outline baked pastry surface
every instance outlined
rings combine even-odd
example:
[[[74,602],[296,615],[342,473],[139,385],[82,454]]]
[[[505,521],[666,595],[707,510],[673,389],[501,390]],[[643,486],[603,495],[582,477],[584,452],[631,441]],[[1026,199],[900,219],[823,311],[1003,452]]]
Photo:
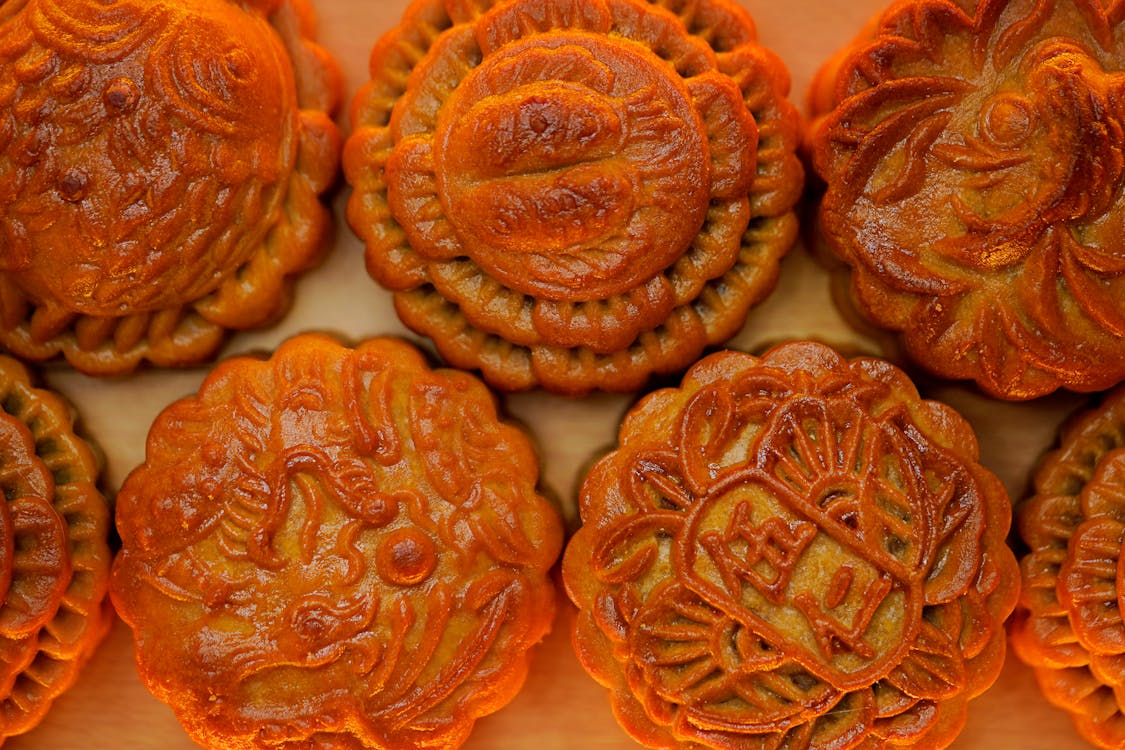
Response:
[[[586,671],[609,689],[617,718],[646,747],[734,749],[752,747],[835,748],[894,745],[938,748],[950,744],[965,722],[968,701],[993,684],[1005,657],[1004,620],[1015,604],[1019,579],[1015,559],[1005,543],[1011,513],[1006,490],[978,461],[976,439],[966,421],[945,405],[922,399],[904,373],[879,359],[846,360],[820,344],[792,343],[772,349],[761,358],[728,351],[709,356],[689,371],[680,388],[660,390],[645,398],[625,417],[617,448],[596,464],[581,487],[582,525],[564,555],[564,582],[580,611],[574,640]]]
[[[819,226],[831,249],[851,267],[850,302],[879,327],[901,332],[907,352],[924,367],[944,377],[974,380],[990,394],[1011,399],[1035,398],[1061,387],[1081,391],[1103,390],[1125,379],[1125,247],[1121,242],[1125,210],[1125,110],[1122,105],[1125,34],[1120,6],[1071,0],[920,0],[895,3],[820,70],[812,86],[812,144],[816,169],[827,184]]]
[[[73,683],[112,621],[106,596],[111,555],[108,542],[110,524],[108,504],[97,488],[98,463],[89,445],[75,435],[70,408],[52,392],[32,387],[23,365],[7,357],[0,357],[0,490],[4,499],[0,504],[0,740],[32,729],[45,715],[54,699]]]
[[[117,524],[124,545],[113,567],[112,594],[121,617],[134,628],[140,677],[157,697],[170,704],[192,739],[208,748],[407,748],[459,746],[477,718],[507,704],[524,681],[528,650],[550,630],[556,591],[547,573],[561,548],[561,524],[554,508],[535,492],[538,466],[530,442],[522,432],[498,421],[492,396],[476,378],[459,371],[430,371],[419,352],[402,342],[376,339],[351,350],[326,337],[307,335],[290,340],[268,361],[239,358],[220,364],[195,395],[165,409],[149,433],[146,462],[129,475],[118,497]]]
[[[572,395],[598,389],[625,391],[639,388],[652,373],[683,370],[708,346],[729,338],[743,325],[748,308],[773,289],[779,260],[795,240],[797,223],[792,208],[803,187],[803,170],[795,156],[799,119],[786,98],[789,76],[777,58],[756,43],[753,22],[744,10],[728,0],[648,3],[641,0],[418,0],[372,51],[371,80],[357,93],[352,110],[354,131],[344,151],[344,173],[354,189],[348,208],[349,223],[366,244],[368,271],[394,293],[397,312],[408,326],[431,337],[444,357],[458,367],[481,370],[491,384],[510,391],[538,386]]]
[[[1049,701],[1067,710],[1084,738],[1103,748],[1125,747],[1125,714],[1120,692],[1125,682],[1125,621],[1120,608],[1123,586],[1122,543],[1125,532],[1125,389],[1118,389],[1096,408],[1074,417],[1061,432],[1059,447],[1043,459],[1035,476],[1034,494],[1018,506],[1019,529],[1030,551],[1021,561],[1023,588],[1019,608],[1010,628],[1016,653],[1035,669],[1040,687]]]
[[[340,136],[330,117],[341,92],[335,63],[310,40],[314,20],[307,0],[258,0],[254,2],[142,0],[10,0],[0,7],[0,344],[25,359],[43,360],[61,355],[87,374],[120,374],[147,360],[162,366],[198,362],[214,355],[228,329],[255,327],[272,321],[288,307],[290,276],[308,268],[321,254],[330,219],[318,198],[336,176]]]

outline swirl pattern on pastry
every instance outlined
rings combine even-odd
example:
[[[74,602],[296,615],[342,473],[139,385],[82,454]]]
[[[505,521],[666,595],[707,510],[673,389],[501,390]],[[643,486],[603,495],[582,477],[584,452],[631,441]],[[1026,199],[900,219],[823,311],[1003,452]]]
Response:
[[[681,370],[704,349],[736,333],[749,308],[772,289],[779,259],[795,239],[794,205],[804,181],[795,153],[797,116],[786,99],[788,76],[779,62],[755,42],[754,24],[743,10],[726,0],[650,3],[639,0],[567,0],[546,6],[534,0],[418,0],[372,54],[372,80],[356,95],[355,132],[345,149],[344,172],[355,189],[348,211],[350,224],[367,244],[368,270],[395,294],[398,313],[409,326],[432,337],[444,356],[458,366],[480,369],[492,384],[511,390],[537,386],[568,393],[635,389],[653,372]]]
[[[162,414],[150,432],[146,462],[129,476],[118,498],[118,525],[124,545],[115,565],[112,592],[120,614],[135,629],[139,670],[150,690],[173,707],[188,733],[205,747],[456,747],[465,739],[475,719],[506,704],[522,684],[528,649],[547,633],[554,613],[554,587],[547,574],[561,547],[561,525],[554,509],[534,492],[538,465],[529,441],[515,428],[498,422],[491,396],[478,380],[462,372],[429,370],[418,352],[400,342],[379,339],[350,350],[327,338],[308,335],[288,341],[268,362],[240,358],[220,365],[194,397],[175,403]]]
[[[1015,604],[1018,580],[1014,557],[1004,544],[1011,511],[1000,481],[978,464],[975,438],[966,422],[946,406],[921,399],[904,373],[874,358],[847,361],[821,344],[794,343],[775,348],[760,358],[729,352],[712,355],[691,368],[681,387],[647,396],[625,419],[618,446],[592,469],[581,489],[582,527],[568,544],[563,578],[580,611],[575,638],[580,658],[590,674],[610,689],[616,713],[627,730],[645,746],[732,749],[749,747],[842,748],[895,744],[944,747],[960,732],[968,701],[992,684],[1004,660],[1004,619]]]
[[[882,327],[901,332],[909,354],[941,376],[974,379],[990,394],[1013,399],[1034,398],[1061,387],[1086,391],[1105,389],[1125,378],[1125,253],[1120,240],[1125,213],[1125,143],[1123,6],[1077,0],[987,1],[921,0],[897,4],[820,71],[813,87],[813,108],[819,116],[812,135],[816,168],[828,185],[821,209],[821,228],[833,250],[851,267],[851,297],[865,315]]]

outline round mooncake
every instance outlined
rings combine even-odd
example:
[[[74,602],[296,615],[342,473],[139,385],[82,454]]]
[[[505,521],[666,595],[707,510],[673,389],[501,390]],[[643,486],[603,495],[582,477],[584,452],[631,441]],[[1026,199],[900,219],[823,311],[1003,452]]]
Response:
[[[32,729],[48,710],[53,700],[72,684],[110,625],[109,606],[106,596],[111,556],[108,543],[110,524],[108,503],[97,489],[98,463],[92,450],[74,431],[70,408],[52,392],[31,387],[25,367],[11,358],[0,357],[0,552],[0,740]]]
[[[1015,604],[1019,579],[1014,556],[1004,543],[1012,514],[1004,485],[978,463],[976,439],[967,422],[945,405],[921,399],[905,373],[883,361],[867,357],[848,361],[823,345],[797,342],[774,348],[760,358],[729,351],[711,355],[689,371],[680,388],[659,390],[642,400],[625,418],[617,448],[594,466],[581,488],[582,525],[564,556],[564,582],[579,609],[575,645],[587,672],[609,689],[616,715],[628,732],[646,747],[739,750],[752,747],[810,749],[898,746],[940,748],[950,744],[965,722],[968,701],[994,683],[1005,656],[1004,620]]]
[[[151,691],[171,706],[194,741],[217,750],[320,748],[455,748],[463,742],[475,719],[508,703],[524,681],[528,650],[549,631],[555,608],[555,588],[547,573],[561,550],[561,524],[556,510],[535,492],[538,467],[530,442],[522,432],[498,421],[492,396],[478,379],[459,371],[430,371],[418,351],[396,340],[374,340],[351,350],[326,337],[305,335],[285,343],[269,361],[236,358],[218,366],[195,395],[166,408],[150,430],[145,463],[131,473],[118,496],[117,525],[124,545],[114,565],[111,592],[121,617],[134,628],[139,673]]]
[[[9,0],[0,4],[0,344],[25,359],[44,360],[60,355],[89,374],[124,374],[146,359],[158,365],[180,365],[210,358],[223,341],[225,330],[261,326],[279,316],[288,305],[290,278],[319,259],[331,217],[318,198],[336,176],[340,138],[329,116],[339,97],[338,71],[325,52],[310,41],[313,19],[306,0],[115,0]]]
[[[1035,477],[1033,496],[1018,506],[1019,529],[1030,551],[1022,560],[1023,593],[1011,630],[1013,645],[1019,657],[1034,667],[1041,689],[1050,701],[1068,711],[1082,736],[1100,747],[1117,749],[1125,747],[1125,624],[1120,603],[1125,587],[1125,565],[1122,554],[1125,531],[1125,388],[1119,388],[1098,407],[1073,418],[1062,430],[1059,447],[1043,459]]]
[[[1081,391],[1103,390],[1125,379],[1125,78],[1125,17],[1118,4],[1072,0],[910,0],[896,3],[820,70],[813,83],[811,140],[816,170],[827,184],[820,212],[820,229],[829,246],[850,268],[849,302],[878,326],[898,332],[911,358],[942,377],[975,380],[987,393],[1009,399],[1035,398],[1061,387]]]
[[[355,189],[348,206],[348,221],[366,245],[367,268],[376,280],[394,292],[397,311],[406,325],[432,338],[443,357],[460,368],[479,369],[491,384],[509,391],[539,386],[566,394],[639,388],[651,374],[684,370],[707,347],[727,339],[741,328],[749,307],[773,290],[780,258],[796,239],[795,203],[803,187],[803,169],[795,155],[800,122],[788,100],[789,75],[774,55],[757,44],[753,21],[730,0],[554,0],[415,0],[400,25],[375,45],[370,80],[358,93],[352,108],[354,131],[344,150],[344,174]]]

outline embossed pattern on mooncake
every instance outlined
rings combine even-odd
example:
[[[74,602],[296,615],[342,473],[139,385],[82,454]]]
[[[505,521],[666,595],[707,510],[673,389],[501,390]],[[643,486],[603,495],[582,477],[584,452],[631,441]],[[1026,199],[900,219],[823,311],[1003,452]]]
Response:
[[[1122,550],[1125,539],[1125,387],[1114,392],[1098,407],[1073,418],[1062,430],[1059,447],[1043,459],[1035,475],[1034,494],[1017,507],[1020,532],[1030,551],[1021,561],[1023,589],[1011,630],[1013,645],[1019,657],[1034,667],[1041,688],[1048,700],[1068,711],[1079,731],[1088,741],[1105,748],[1125,747],[1125,699],[1121,698],[1125,680],[1125,618],[1122,613],[1125,579]]]
[[[1083,391],[1103,390],[1125,379],[1125,199],[1122,177],[1125,169],[1125,4],[1076,0],[917,0],[897,3],[818,73],[812,89],[814,162],[827,185],[820,216],[821,229],[833,250],[851,267],[851,300],[877,325],[900,332],[910,356],[940,376],[975,380],[990,394],[1011,399],[1034,398],[1061,387]]]
[[[0,740],[32,729],[44,716],[54,699],[71,685],[110,625],[109,604],[106,595],[111,555],[109,548],[109,506],[96,487],[98,466],[90,447],[74,433],[70,408],[53,393],[32,387],[23,366],[11,358],[0,357],[0,542]]]
[[[433,338],[442,355],[459,367],[479,369],[490,383],[508,391],[541,386],[561,393],[636,389],[653,373],[683,370],[705,349],[737,333],[749,308],[773,289],[779,260],[796,238],[794,206],[804,183],[797,157],[798,117],[786,98],[789,76],[777,58],[756,43],[753,23],[745,11],[727,0],[558,0],[416,0],[399,27],[379,41],[372,54],[371,81],[358,92],[353,109],[354,132],[344,151],[344,171],[355,190],[348,206],[349,222],[366,244],[368,271],[394,293],[398,313],[408,326]]]
[[[211,357],[228,329],[263,325],[288,306],[288,278],[318,259],[330,217],[318,198],[335,177],[340,137],[329,116],[340,95],[335,64],[309,40],[313,18],[305,0],[259,0],[255,2],[142,0],[17,0],[0,8],[0,344],[27,359],[48,359],[62,354],[76,367],[91,374],[123,374],[145,359],[160,365],[186,364]]]
[[[196,395],[166,408],[149,433],[146,462],[128,477],[118,497],[117,522],[124,546],[115,563],[111,590],[120,615],[135,629],[139,674],[155,695],[171,705],[193,740],[209,748],[454,748],[466,738],[475,719],[508,703],[524,681],[528,650],[550,629],[556,592],[548,573],[561,548],[561,523],[555,510],[535,492],[538,467],[533,449],[523,432],[498,421],[492,396],[478,379],[459,371],[430,371],[418,351],[401,342],[377,339],[350,350],[325,337],[305,335],[284,344],[268,362],[241,358],[219,365]]]
[[[660,390],[645,398],[625,417],[618,446],[592,469],[581,489],[582,524],[564,556],[564,580],[580,611],[575,637],[579,656],[589,673],[610,689],[616,715],[630,734],[647,747],[832,749],[892,745],[939,748],[951,743],[965,721],[967,702],[991,685],[1004,663],[1004,621],[1014,605],[1019,581],[1014,557],[1005,544],[1011,510],[1003,485],[978,463],[976,438],[965,420],[943,404],[922,400],[905,374],[883,361],[867,358],[848,361],[820,344],[792,343],[771,350],[760,359],[731,351],[712,355],[691,369],[680,388]]]

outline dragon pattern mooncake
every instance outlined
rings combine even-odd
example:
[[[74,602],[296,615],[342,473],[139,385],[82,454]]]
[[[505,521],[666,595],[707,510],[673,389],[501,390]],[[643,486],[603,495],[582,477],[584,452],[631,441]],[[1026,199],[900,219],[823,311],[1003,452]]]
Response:
[[[330,118],[341,88],[335,65],[310,39],[313,21],[307,0],[116,0],[10,0],[0,4],[0,344],[23,358],[41,360],[62,355],[76,367],[94,375],[125,373],[145,360],[161,365],[186,364],[211,357],[228,330],[262,325],[277,317],[288,304],[289,278],[319,258],[330,218],[318,199],[336,175],[340,136]]]
[[[746,11],[728,0],[554,0],[416,0],[399,26],[375,45],[369,81],[352,104],[353,133],[344,150],[344,172],[354,191],[348,207],[349,222],[366,244],[368,272],[395,294],[396,309],[406,325],[432,338],[445,359],[465,369],[479,369],[490,383],[507,391],[539,386],[567,394],[639,388],[652,373],[682,371],[706,348],[737,333],[750,307],[773,289],[779,259],[795,241],[797,222],[792,209],[803,187],[796,112],[786,99],[789,76],[777,58],[756,43],[754,25]]]
[[[1125,389],[1119,388],[1098,407],[1076,417],[1062,430],[1059,447],[1044,458],[1036,474],[1033,495],[1018,506],[1019,528],[1030,552],[1021,561],[1023,584],[1020,606],[1011,628],[1013,645],[1020,657],[1034,668],[1043,693],[1053,703],[1068,711],[1083,737],[1102,748],[1125,748],[1125,660],[1125,617],[1122,613],[1125,573],[1122,552],[1125,539]]]
[[[993,684],[1005,657],[1004,620],[1015,604],[1019,579],[1014,556],[1005,544],[1012,509],[1000,481],[978,463],[976,439],[967,422],[945,405],[921,399],[906,374],[872,357],[847,361],[823,345],[791,342],[760,357],[726,351],[704,359],[689,371],[680,388],[659,390],[642,400],[625,418],[617,448],[594,466],[581,488],[582,527],[570,541],[564,559],[564,582],[580,611],[574,638],[579,656],[590,675],[609,688],[616,715],[630,734],[647,747],[740,750],[747,748],[831,749],[897,746],[939,748],[951,743],[965,721],[968,701]]]
[[[0,356],[0,601],[0,740],[32,729],[45,715],[53,700],[72,684],[108,628],[111,619],[106,596],[111,556],[109,547],[110,509],[97,487],[98,465],[93,451],[74,431],[70,408],[52,392],[32,387],[21,363]]]
[[[827,183],[819,223],[827,243],[851,268],[850,302],[879,327],[900,332],[908,353],[924,367],[944,377],[976,380],[989,394],[1011,399],[1035,398],[1061,387],[1085,392],[1110,388],[1125,378],[1125,42],[1125,5],[1091,0],[912,0],[897,2],[819,72],[810,98],[815,115],[811,138],[816,169]]]
[[[374,748],[457,748],[476,719],[507,703],[523,683],[529,649],[549,630],[555,607],[555,588],[548,574],[561,546],[561,524],[555,509],[535,492],[538,467],[530,442],[522,432],[498,421],[492,396],[476,378],[458,371],[429,370],[419,352],[401,342],[377,339],[350,350],[325,337],[306,335],[290,340],[267,362],[242,357],[219,365],[196,394],[165,409],[149,433],[146,462],[129,475],[118,497],[117,522],[123,545],[113,570],[112,595],[121,617],[134,628],[140,676],[156,696],[170,704],[194,741],[213,749]]]

